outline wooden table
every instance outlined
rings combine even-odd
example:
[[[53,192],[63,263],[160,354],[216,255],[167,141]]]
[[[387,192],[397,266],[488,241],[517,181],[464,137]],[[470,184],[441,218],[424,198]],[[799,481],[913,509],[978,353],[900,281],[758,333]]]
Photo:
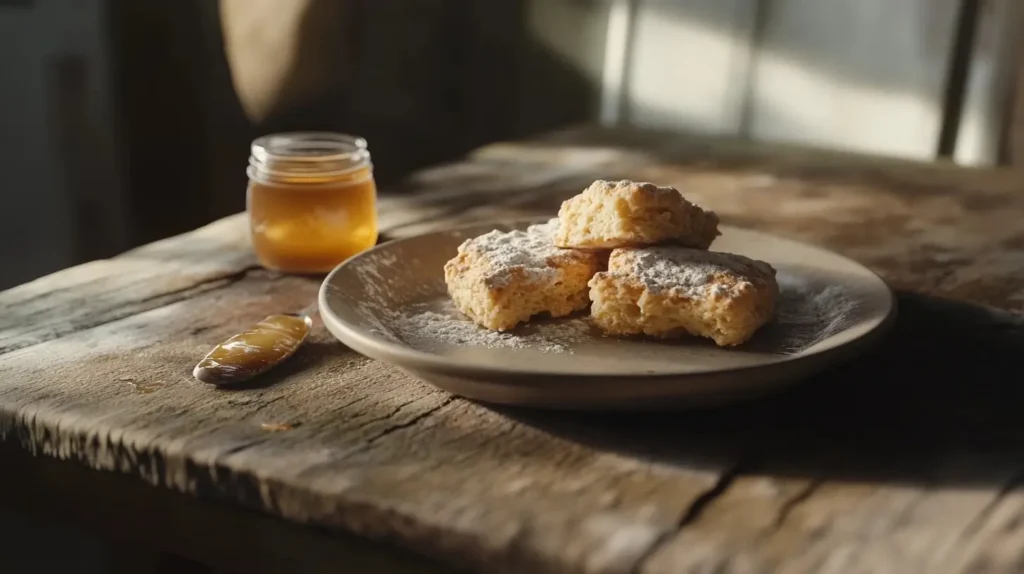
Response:
[[[449,396],[341,346],[321,328],[288,365],[248,390],[223,391],[192,381],[189,370],[211,345],[272,312],[297,311],[313,300],[320,279],[279,275],[257,268],[247,245],[242,215],[109,259],[72,268],[0,294],[0,472],[6,484],[0,502],[71,519],[205,561],[251,571],[382,571],[469,570],[538,572],[1019,572],[1024,566],[1024,318],[1024,175],[1007,171],[978,171],[663,135],[579,128],[528,141],[489,146],[456,163],[420,172],[380,200],[386,237],[404,236],[455,223],[555,211],[559,202],[598,177],[643,179],[674,185],[721,214],[726,223],[767,230],[832,248],[875,268],[899,291],[900,317],[890,337],[868,356],[772,398],[707,412],[620,416],[489,408]]]

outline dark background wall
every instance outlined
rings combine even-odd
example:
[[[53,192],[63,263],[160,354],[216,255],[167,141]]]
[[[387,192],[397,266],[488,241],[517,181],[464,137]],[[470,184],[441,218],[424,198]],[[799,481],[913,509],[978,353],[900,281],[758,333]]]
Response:
[[[114,150],[113,62],[107,48],[104,0],[41,0],[34,2],[0,4],[0,126],[0,284],[0,288],[43,274],[88,256],[94,246],[99,249],[123,245],[125,238],[121,185]],[[88,243],[77,241],[82,226],[97,213],[107,214],[107,220]]]
[[[0,290],[86,260],[112,255],[134,246],[181,232],[244,209],[245,167],[250,139],[264,133],[300,129],[338,130],[368,138],[382,187],[415,168],[454,157],[481,143],[518,136],[594,117],[598,101],[597,86],[580,71],[532,39],[527,1],[423,0],[397,3],[368,0],[304,0],[293,61],[277,102],[257,117],[246,111],[236,91],[226,51],[220,4],[213,0],[142,2],[134,0],[36,0],[18,5],[0,2],[0,125]]]

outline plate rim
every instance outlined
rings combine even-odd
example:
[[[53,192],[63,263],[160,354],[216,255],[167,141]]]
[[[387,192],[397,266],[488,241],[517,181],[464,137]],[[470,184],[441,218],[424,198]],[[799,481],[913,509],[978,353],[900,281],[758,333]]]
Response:
[[[336,315],[327,302],[329,286],[335,276],[362,259],[399,244],[416,241],[432,235],[450,234],[491,225],[517,227],[550,220],[552,217],[520,217],[488,220],[456,227],[425,232],[384,242],[339,264],[326,275],[318,291],[317,303],[324,324],[334,337],[347,346],[368,357],[394,365],[405,370],[450,373],[477,379],[497,375],[504,379],[527,379],[540,376],[548,380],[576,380],[583,378],[590,380],[644,380],[652,383],[665,380],[784,368],[794,363],[827,359],[831,355],[857,354],[886,334],[894,323],[898,312],[897,298],[891,286],[875,271],[853,259],[825,248],[777,234],[731,225],[719,225],[722,231],[735,230],[784,240],[840,259],[867,272],[885,292],[886,312],[861,334],[844,343],[803,354],[781,355],[776,359],[766,363],[725,368],[710,368],[673,373],[639,373],[621,374],[555,372],[543,369],[496,367],[461,363],[450,358],[417,349],[376,335],[361,328],[349,324]]]

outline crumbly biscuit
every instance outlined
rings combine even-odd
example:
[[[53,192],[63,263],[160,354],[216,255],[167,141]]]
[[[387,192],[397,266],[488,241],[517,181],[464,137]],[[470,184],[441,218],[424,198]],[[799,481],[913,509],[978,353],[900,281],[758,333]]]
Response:
[[[604,249],[624,247],[640,247],[665,243],[706,250],[720,233],[718,229],[719,219],[717,215],[686,200],[679,191],[671,187],[660,187],[650,183],[639,183],[626,180],[614,182],[597,180],[580,194],[563,202],[558,214],[559,228],[555,235],[555,244],[560,247],[584,249]]]
[[[736,346],[746,341],[773,316],[779,292],[774,269],[769,264],[732,254],[677,247],[618,248],[611,253],[608,271],[597,273],[590,282],[591,311],[595,324],[608,334],[617,335],[643,334],[664,338],[676,337],[687,334],[713,339],[718,346]]]
[[[601,257],[596,253],[554,247],[552,240],[553,231],[557,226],[557,221],[553,219],[546,224],[530,226],[526,231],[499,232],[493,231],[465,242],[459,246],[457,256],[446,263],[444,270],[449,294],[456,308],[481,326],[498,331],[508,330],[538,314],[547,313],[554,317],[564,316],[588,306],[588,282],[601,267]]]

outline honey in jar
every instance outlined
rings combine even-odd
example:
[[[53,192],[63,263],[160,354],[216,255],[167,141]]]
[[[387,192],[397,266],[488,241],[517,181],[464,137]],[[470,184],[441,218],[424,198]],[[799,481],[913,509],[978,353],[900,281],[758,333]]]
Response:
[[[261,266],[290,273],[320,273],[329,271],[350,257],[374,246],[378,237],[376,205],[376,188],[367,142],[362,138],[336,133],[305,132],[277,134],[261,137],[253,142],[248,170],[247,208],[253,247]]]

